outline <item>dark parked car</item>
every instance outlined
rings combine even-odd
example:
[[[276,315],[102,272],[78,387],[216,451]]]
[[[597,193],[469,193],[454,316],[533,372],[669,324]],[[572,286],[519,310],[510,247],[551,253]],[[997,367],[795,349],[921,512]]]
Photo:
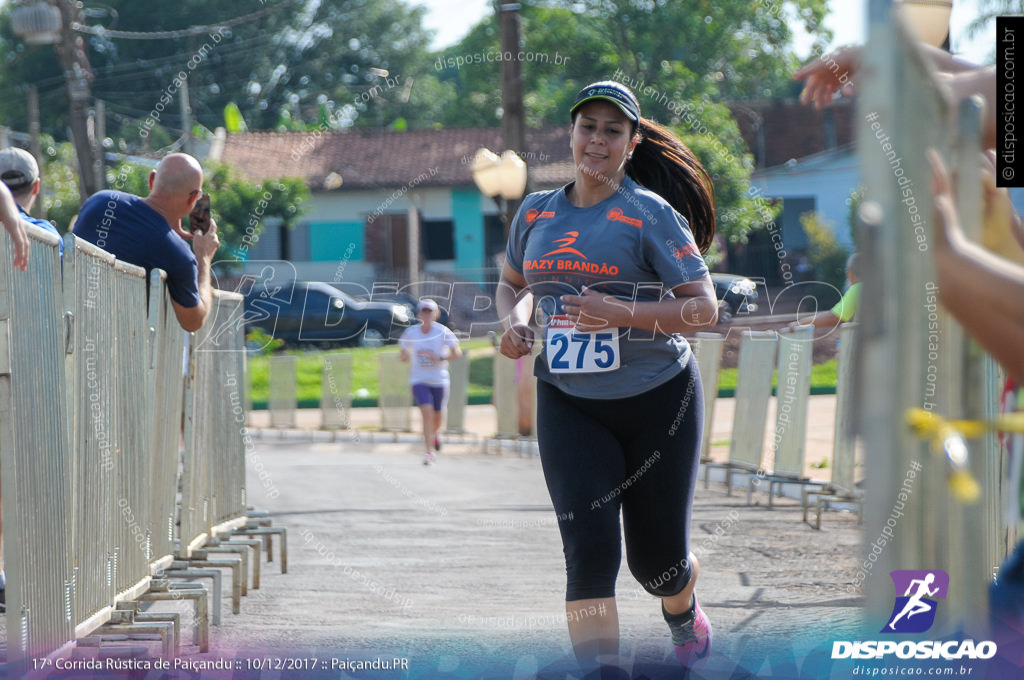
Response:
[[[718,319],[719,323],[730,323],[736,314],[750,314],[756,311],[758,307],[757,302],[758,298],[757,283],[749,278],[738,275],[721,273],[712,273],[711,277],[715,288],[715,293],[719,303]]]
[[[246,331],[257,327],[288,344],[315,343],[326,345],[357,344],[363,346],[376,346],[396,341],[404,330],[417,322],[406,306],[398,303],[361,301],[326,283],[314,282],[288,282],[281,285],[259,284],[244,292]]]
[[[382,292],[374,290],[369,296],[369,300],[375,302],[389,302],[403,305],[406,307],[411,318],[416,319],[416,307],[419,301],[411,296],[401,292]],[[437,322],[448,327],[449,313],[443,305],[439,305],[439,315]]]

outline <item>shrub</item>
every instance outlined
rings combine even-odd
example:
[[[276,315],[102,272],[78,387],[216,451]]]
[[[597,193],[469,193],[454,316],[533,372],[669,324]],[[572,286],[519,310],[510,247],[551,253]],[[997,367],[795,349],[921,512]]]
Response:
[[[825,222],[819,214],[814,212],[808,212],[801,216],[800,221],[808,237],[807,257],[816,268],[818,280],[832,285],[842,291],[846,282],[845,266],[850,253],[841,245],[837,241],[831,224]]]

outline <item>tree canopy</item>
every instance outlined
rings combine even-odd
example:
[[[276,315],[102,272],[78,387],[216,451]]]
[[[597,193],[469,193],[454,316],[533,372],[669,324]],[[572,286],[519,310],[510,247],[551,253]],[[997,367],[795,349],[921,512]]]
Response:
[[[175,138],[183,132],[175,76],[185,73],[194,120],[209,130],[223,124],[225,107],[234,103],[250,129],[300,129],[327,122],[331,127],[449,127],[495,125],[500,119],[500,52],[496,17],[486,16],[459,44],[431,53],[431,32],[422,26],[426,10],[402,0],[249,0],[226,4],[191,0],[149,3],[109,0],[107,5],[88,10],[84,22],[93,29],[82,35],[94,97],[107,103],[109,136],[132,147],[143,145],[139,129],[163,97],[168,100],[158,122]],[[682,102],[710,96],[715,101],[787,95],[794,90],[789,76],[798,64],[791,47],[796,23],[824,40],[829,37],[822,25],[827,0],[659,0],[527,0],[521,9],[521,42],[529,125],[561,123],[574,92],[588,82],[622,73]],[[24,94],[27,82],[39,87],[43,129],[61,138],[66,125],[66,98],[60,69],[51,46],[31,46],[12,34],[10,2],[0,12],[0,114],[8,126],[27,130]],[[665,98],[646,107],[653,117],[670,122]],[[128,39],[117,31],[141,33],[146,39]],[[481,62],[449,66],[463,57]],[[180,34],[204,26],[192,36]]]
[[[106,11],[90,11],[85,24],[111,30],[82,35],[92,77],[92,96],[107,103],[109,135],[131,150],[148,145],[148,136],[139,134],[143,124],[165,95],[171,100],[160,117],[160,125],[176,137],[183,133],[175,76],[186,74],[194,120],[209,129],[223,124],[225,106],[235,102],[251,129],[270,129],[322,111],[341,127],[367,115],[376,124],[374,97],[362,96],[387,80],[383,72],[413,76],[429,61],[429,34],[422,26],[424,8],[410,8],[399,0],[322,0],[318,2],[241,0],[231,3],[211,3],[200,0],[142,3],[125,0],[109,0]],[[52,46],[31,46],[12,34],[10,3],[0,13],[0,114],[8,126],[27,130],[24,95],[26,83],[35,83],[39,89],[43,129],[63,137],[67,107],[62,77]],[[207,29],[190,36],[160,37],[158,31],[183,31],[204,25]],[[130,31],[151,34],[147,39],[126,39],[113,31]],[[412,103],[405,100],[390,113],[400,117]],[[252,15],[257,17],[228,27],[223,24]],[[267,7],[280,9],[261,13]]]
[[[196,135],[224,124],[256,130],[341,129],[359,127],[394,129],[499,125],[501,117],[501,61],[509,56],[501,52],[496,15],[483,18],[458,44],[431,52],[432,32],[422,27],[426,10],[403,0],[246,0],[213,4],[202,0],[145,3],[106,0],[106,5],[86,6],[83,51],[92,75],[92,95],[106,103],[108,148],[128,153],[170,149],[185,131],[178,104],[182,89],[187,86]],[[725,104],[739,99],[789,96],[796,91],[790,77],[798,62],[793,50],[794,26],[800,26],[824,44],[831,36],[821,23],[827,11],[826,0],[526,0],[521,7],[520,51],[513,56],[523,61],[525,117],[529,126],[564,124],[576,91],[591,81],[616,78],[635,89],[645,116],[672,127],[697,154],[715,179],[721,232],[735,241],[765,217],[747,193],[752,161]],[[0,117],[12,128],[26,130],[25,83],[35,83],[39,90],[43,129],[61,140],[67,128],[67,105],[62,76],[52,46],[31,46],[12,34],[10,2],[0,12]],[[118,31],[147,33],[144,40],[133,40]],[[198,26],[206,28],[189,36],[181,33]]]
[[[760,0],[641,2],[629,0],[523,2],[521,40],[527,122],[531,125],[569,123],[567,114],[578,90],[593,81],[616,79],[635,91],[644,116],[670,126],[693,151],[715,180],[718,229],[729,241],[742,241],[751,228],[774,216],[774,209],[768,210],[751,198],[748,190],[753,161],[725,104],[740,99],[761,99],[791,95],[798,91],[790,76],[799,64],[793,49],[793,25],[797,23],[824,43],[832,37],[821,25],[827,9],[825,0],[794,0],[785,3]],[[500,120],[501,88],[500,61],[478,60],[475,56],[500,53],[499,33],[493,20],[484,20],[458,45],[443,52],[439,80],[449,92],[444,120],[461,125],[496,125]],[[460,59],[470,64],[455,69]]]

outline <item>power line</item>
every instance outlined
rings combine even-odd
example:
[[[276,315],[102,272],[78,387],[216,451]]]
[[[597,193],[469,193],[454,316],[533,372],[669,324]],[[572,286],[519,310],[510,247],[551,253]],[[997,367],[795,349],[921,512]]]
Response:
[[[180,52],[171,55],[143,60],[139,60],[94,68],[94,72],[97,78],[93,87],[128,80],[154,78],[154,71],[131,71],[144,67],[149,68],[165,66],[186,60],[189,56],[190,52]],[[236,41],[219,47],[216,54],[221,57],[230,56],[238,57],[259,53],[266,53],[262,43],[272,40],[273,36],[261,36]],[[53,77],[37,80],[36,84],[40,89],[40,95],[63,93],[65,76],[61,74]],[[0,88],[0,97],[12,97],[21,95],[24,86],[20,84],[13,84]]]
[[[282,9],[289,4],[293,4],[296,0],[286,0],[281,3],[240,17],[216,24],[201,26],[194,26],[187,29],[172,31],[146,32],[107,29],[101,26],[87,26],[76,22],[72,24],[72,29],[81,33],[109,38],[115,38],[137,40],[160,40],[182,38],[227,28],[258,19]]]
[[[178,61],[184,61],[194,53],[190,52],[177,52],[171,55],[97,67],[93,69],[98,77],[144,67],[149,68],[164,65]],[[273,36],[269,35],[237,40],[230,44],[218,45],[217,54],[221,55],[234,54],[240,50],[247,49],[256,52],[259,48],[260,44],[272,40]]]

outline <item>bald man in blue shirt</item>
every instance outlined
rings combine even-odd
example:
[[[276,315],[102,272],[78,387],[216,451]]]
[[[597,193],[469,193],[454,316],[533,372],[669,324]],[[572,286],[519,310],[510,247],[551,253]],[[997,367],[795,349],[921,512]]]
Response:
[[[220,244],[214,220],[210,218],[210,228],[204,233],[190,233],[181,228],[181,220],[189,214],[202,194],[203,170],[196,159],[182,152],[167,155],[149,175],[150,194],[145,199],[126,193],[110,190],[99,191],[84,203],[72,233],[113,254],[120,259],[145,268],[148,274],[155,267],[167,272],[167,285],[178,321],[186,331],[196,331],[201,327],[212,306],[211,262]]]

